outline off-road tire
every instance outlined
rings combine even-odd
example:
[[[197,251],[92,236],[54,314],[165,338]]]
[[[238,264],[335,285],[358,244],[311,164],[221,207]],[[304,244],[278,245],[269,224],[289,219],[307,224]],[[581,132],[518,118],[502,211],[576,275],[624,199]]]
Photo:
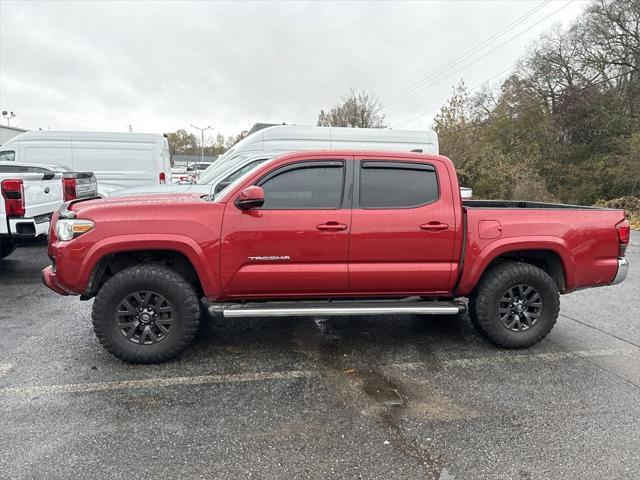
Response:
[[[183,351],[193,340],[199,329],[201,314],[200,302],[192,286],[179,274],[167,267],[161,265],[149,264],[130,267],[117,273],[106,282],[95,297],[92,313],[93,328],[98,339],[105,349],[122,360],[133,363],[158,363],[171,359]],[[126,338],[117,327],[116,311],[123,298],[137,291],[150,291],[163,296],[171,305],[175,312],[174,321],[168,334],[162,341],[149,345],[136,344]]]
[[[554,280],[543,270],[533,265],[520,262],[505,261],[490,267],[483,275],[478,285],[469,299],[469,312],[472,323],[481,335],[498,346],[509,349],[526,348],[540,341],[551,331],[557,320],[560,305],[558,287]],[[502,323],[498,311],[500,301],[506,291],[518,284],[530,285],[539,293],[542,300],[542,309],[536,323],[526,330],[516,332],[509,329]]]
[[[11,254],[16,248],[15,241],[11,238],[0,238],[0,260],[5,258]]]

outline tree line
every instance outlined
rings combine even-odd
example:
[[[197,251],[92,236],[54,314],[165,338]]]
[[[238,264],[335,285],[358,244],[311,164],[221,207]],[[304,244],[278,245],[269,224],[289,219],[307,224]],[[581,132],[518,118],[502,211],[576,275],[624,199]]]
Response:
[[[176,154],[195,155],[201,155],[201,142],[198,136],[184,129],[180,129],[166,134],[168,142],[171,158]],[[219,133],[215,138],[205,136],[204,154],[213,156],[222,154],[247,135],[246,130],[236,135],[225,137]]]
[[[477,93],[470,93],[463,82],[455,86],[451,97],[435,118],[435,128],[439,135],[441,153],[450,157],[455,163],[462,182],[474,188],[474,195],[485,198],[530,199],[586,204],[622,197],[640,197],[640,30],[640,0],[595,0],[588,5],[582,15],[565,30],[557,26],[541,36],[530,48],[498,89],[485,88]]]

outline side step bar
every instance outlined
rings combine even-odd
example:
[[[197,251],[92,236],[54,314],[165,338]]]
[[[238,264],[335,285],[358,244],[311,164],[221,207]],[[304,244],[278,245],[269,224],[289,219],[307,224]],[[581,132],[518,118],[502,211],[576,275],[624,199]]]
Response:
[[[445,301],[373,301],[356,302],[336,301],[334,302],[276,302],[233,304],[211,304],[208,309],[211,314],[222,313],[225,318],[254,317],[310,316],[332,316],[365,315],[415,314],[436,315],[456,315],[466,311],[466,306],[463,302]]]

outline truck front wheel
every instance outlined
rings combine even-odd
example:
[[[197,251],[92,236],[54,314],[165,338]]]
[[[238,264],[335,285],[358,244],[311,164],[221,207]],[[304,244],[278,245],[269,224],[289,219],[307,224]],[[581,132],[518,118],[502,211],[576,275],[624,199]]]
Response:
[[[518,262],[501,262],[489,268],[485,273],[470,298],[469,306],[472,322],[478,331],[491,342],[503,348],[526,348],[542,340],[554,326],[559,313],[559,294],[557,284],[544,270],[529,264]]]
[[[101,344],[112,354],[125,361],[135,363],[157,363],[173,358],[185,349],[194,338],[198,330],[200,321],[200,304],[193,288],[182,276],[165,266],[152,264],[134,266],[121,271],[109,279],[102,287],[96,296],[93,306],[92,316],[94,331]]]
[[[0,237],[0,259],[6,258],[8,256],[17,248],[14,241],[11,237],[6,238]]]

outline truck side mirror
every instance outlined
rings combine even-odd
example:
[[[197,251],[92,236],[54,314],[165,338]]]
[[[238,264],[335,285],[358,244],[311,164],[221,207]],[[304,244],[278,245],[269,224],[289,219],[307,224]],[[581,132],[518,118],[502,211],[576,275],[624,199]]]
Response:
[[[238,208],[245,210],[261,207],[264,203],[265,199],[264,192],[263,188],[258,186],[250,186],[243,190],[236,199],[235,204]]]

